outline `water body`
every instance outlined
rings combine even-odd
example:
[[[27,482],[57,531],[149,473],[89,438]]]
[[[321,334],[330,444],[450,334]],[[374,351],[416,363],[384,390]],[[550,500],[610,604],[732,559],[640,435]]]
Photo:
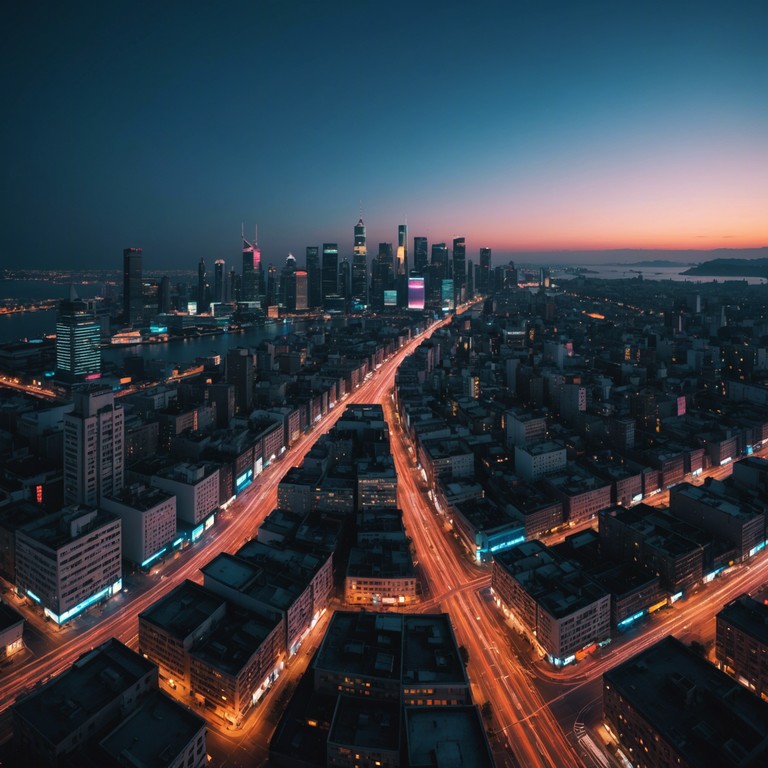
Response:
[[[605,266],[601,265],[584,265],[584,268],[591,271],[583,273],[584,278],[616,279],[628,279],[637,278],[641,273],[644,280],[669,280],[694,283],[704,283],[734,281],[745,281],[751,285],[758,285],[766,282],[766,278],[754,277],[738,277],[732,276],[722,277],[681,274],[690,267],[635,267],[628,265]],[[565,273],[559,273],[553,270],[554,277],[559,280],[566,280],[581,276],[581,274]]]

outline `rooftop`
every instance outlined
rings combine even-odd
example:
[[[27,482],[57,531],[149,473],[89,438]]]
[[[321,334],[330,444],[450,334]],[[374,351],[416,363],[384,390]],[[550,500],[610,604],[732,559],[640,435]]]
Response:
[[[186,580],[141,614],[139,618],[158,626],[173,636],[182,639],[187,637],[225,605],[225,600],[191,581]]]

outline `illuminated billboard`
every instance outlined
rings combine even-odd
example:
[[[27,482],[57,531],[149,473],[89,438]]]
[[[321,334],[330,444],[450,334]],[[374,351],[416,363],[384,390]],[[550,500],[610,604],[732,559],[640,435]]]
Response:
[[[453,279],[442,279],[441,292],[442,306],[443,310],[450,310],[454,309],[454,298]]]
[[[423,310],[425,305],[425,294],[424,277],[420,275],[410,275],[408,281],[408,310]]]
[[[384,306],[397,306],[397,290],[384,290]]]

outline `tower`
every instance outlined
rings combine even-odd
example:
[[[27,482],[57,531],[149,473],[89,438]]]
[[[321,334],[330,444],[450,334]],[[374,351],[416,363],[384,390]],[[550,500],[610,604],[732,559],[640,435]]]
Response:
[[[367,261],[366,228],[361,217],[354,228],[354,241],[351,285],[352,300],[354,304],[358,304],[364,306],[368,304],[368,268]]]
[[[90,377],[98,377],[101,370],[100,326],[87,302],[78,299],[73,288],[69,299],[60,302],[56,326],[56,378],[68,383],[82,382]]]
[[[214,281],[213,302],[222,303],[225,301],[225,261],[222,259],[217,259],[214,264]]]
[[[198,265],[197,307],[197,312],[199,313],[207,311],[208,307],[208,290],[206,266],[202,256]]]
[[[308,289],[308,308],[315,309],[322,306],[322,276],[319,255],[319,248],[316,246],[308,246],[306,249],[306,265]]]
[[[338,274],[339,270],[338,253],[338,247],[336,243],[324,243],[322,253],[322,298],[324,306],[328,301],[328,297],[338,295]]]
[[[158,291],[158,313],[169,313],[171,310],[171,286],[169,277],[166,275],[161,278]]]
[[[66,503],[85,504],[97,507],[103,497],[116,495],[123,488],[124,480],[124,414],[122,405],[115,403],[112,389],[98,388],[74,393],[74,410],[64,415],[64,495]]]
[[[244,236],[244,231],[242,234],[242,271],[241,300],[254,302],[259,300],[260,295],[263,293],[263,282],[261,262],[261,252],[255,238],[253,243],[249,242]]]
[[[465,298],[467,281],[466,270],[466,247],[465,238],[461,237],[453,239],[453,275],[454,307],[458,307]]]
[[[280,303],[284,308],[290,312],[296,311],[296,260],[294,256],[289,253],[286,259],[280,278]]]
[[[126,248],[123,252],[123,289],[124,309],[123,313],[125,323],[131,325],[141,322],[143,313],[142,278],[142,248]]]
[[[428,262],[428,242],[426,237],[414,237],[414,269],[421,273],[425,272]]]
[[[241,347],[228,349],[226,360],[226,382],[235,386],[235,414],[249,416],[253,401],[253,391],[254,373],[253,356],[249,350]]]
[[[393,277],[393,251],[391,243],[380,243],[378,253],[374,261],[372,270],[371,305],[376,309],[381,310],[384,306],[384,292],[391,289],[394,282]]]
[[[491,255],[491,248],[480,248],[479,257],[479,266],[478,279],[475,288],[478,293],[482,295],[487,295],[490,291]]]

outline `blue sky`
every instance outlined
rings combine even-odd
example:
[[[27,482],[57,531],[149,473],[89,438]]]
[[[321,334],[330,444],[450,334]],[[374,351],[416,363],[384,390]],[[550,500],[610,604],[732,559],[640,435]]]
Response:
[[[768,98],[766,94],[768,2],[644,2],[640,3],[544,2],[475,3],[446,7],[440,3],[261,3],[147,3],[19,4],[4,24],[0,85],[4,96],[2,195],[5,242],[0,266],[119,266],[123,247],[143,246],[146,266],[192,269],[200,257],[238,262],[240,222],[250,231],[257,222],[264,262],[280,263],[291,250],[303,261],[304,246],[335,240],[351,254],[353,226],[362,208],[371,252],[380,240],[395,241],[398,224],[408,218],[410,236],[425,235],[434,241],[466,236],[469,256],[489,244],[496,255],[565,249],[754,247],[768,245]]]

